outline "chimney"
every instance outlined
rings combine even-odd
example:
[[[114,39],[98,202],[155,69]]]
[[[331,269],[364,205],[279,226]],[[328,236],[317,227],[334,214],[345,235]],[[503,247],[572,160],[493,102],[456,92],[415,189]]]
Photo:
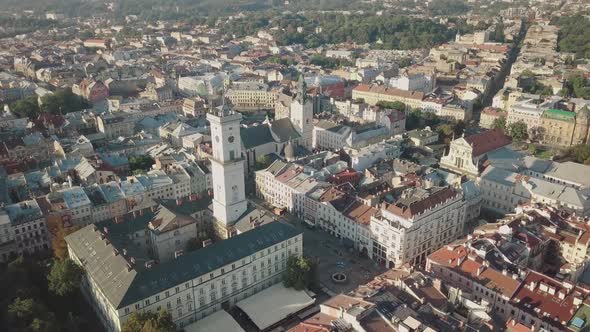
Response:
[[[175,254],[175,259],[176,259],[183,255],[183,250],[179,250],[175,251],[174,256]]]
[[[484,265],[480,265],[477,270],[477,276],[480,276],[483,271],[485,270],[485,266]]]
[[[181,206],[182,204],[182,200],[181,198],[177,198],[176,200],[176,204],[177,206]]]
[[[156,205],[152,205],[151,208],[151,210],[154,214],[157,210],[157,206]]]
[[[534,281],[531,281],[529,285],[529,289],[532,291],[534,291],[536,289],[537,285],[538,284]]]
[[[143,208],[139,210],[139,216],[143,216],[144,214],[144,209]]]
[[[123,251],[123,256],[127,256],[127,249],[124,248]]]

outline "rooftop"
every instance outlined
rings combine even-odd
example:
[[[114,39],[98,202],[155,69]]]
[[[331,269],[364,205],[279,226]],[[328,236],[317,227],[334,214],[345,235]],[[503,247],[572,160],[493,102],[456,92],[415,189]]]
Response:
[[[117,248],[105,239],[105,234],[100,231],[96,225],[89,225],[74,233],[67,236],[66,241],[74,253],[80,260],[87,273],[96,283],[106,297],[115,308],[121,308],[141,300],[156,293],[166,290],[234,262],[247,257],[256,252],[301,234],[302,233],[291,226],[278,222],[272,222],[231,238],[193,252],[187,253],[172,261],[147,268],[130,263],[130,257],[115,253],[125,248]]]

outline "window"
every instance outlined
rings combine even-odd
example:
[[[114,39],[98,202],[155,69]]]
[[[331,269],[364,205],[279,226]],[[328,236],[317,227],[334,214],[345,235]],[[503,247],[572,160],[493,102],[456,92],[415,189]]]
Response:
[[[159,301],[160,300],[160,296],[158,295],[156,295],[156,301]]]
[[[175,290],[176,293],[180,292],[179,291],[179,287],[176,287]]]
[[[130,308],[125,308],[125,314],[128,314],[130,310],[128,309]]]

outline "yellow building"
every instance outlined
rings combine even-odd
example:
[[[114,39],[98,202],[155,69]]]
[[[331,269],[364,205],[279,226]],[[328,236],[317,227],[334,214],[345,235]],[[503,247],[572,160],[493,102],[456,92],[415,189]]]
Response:
[[[571,146],[573,141],[574,134],[576,123],[576,117],[574,112],[555,109],[551,109],[543,112],[540,123],[540,139],[543,144],[562,146]]]
[[[412,108],[420,108],[425,95],[423,92],[415,91],[407,91],[395,88],[376,85],[370,85],[360,84],[352,90],[352,100],[363,99],[368,105],[376,105],[379,101],[393,102],[398,101],[403,103]]]

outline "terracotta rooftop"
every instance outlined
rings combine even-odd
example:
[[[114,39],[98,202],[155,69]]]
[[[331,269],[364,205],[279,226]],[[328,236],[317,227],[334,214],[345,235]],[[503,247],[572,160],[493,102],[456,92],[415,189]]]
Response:
[[[445,266],[489,289],[500,293],[509,298],[513,295],[521,283],[518,279],[514,279],[509,275],[505,275],[501,272],[489,267],[485,265],[482,259],[478,257],[472,258],[468,256],[468,249],[461,245],[453,247],[451,246],[446,246],[432,253],[427,259],[434,262],[438,265]]]
[[[522,310],[541,318],[555,326],[562,327],[570,320],[575,312],[575,306],[574,301],[579,301],[580,305],[589,292],[587,289],[565,282],[561,282],[549,277],[534,271],[530,271],[518,290],[514,295],[511,302],[516,305]]]
[[[422,100],[424,99],[425,95],[423,92],[415,91],[407,91],[395,88],[378,85],[371,85],[361,84],[354,88],[355,91],[363,92],[367,92],[387,95],[394,96],[411,99]]]
[[[439,204],[444,202],[458,195],[457,191],[456,191],[450,187],[446,187],[429,194],[427,197],[412,201],[408,203],[401,200],[394,203],[386,205],[386,210],[398,215],[408,218],[412,217],[434,207]]]
[[[493,129],[477,134],[463,138],[472,146],[473,150],[472,154],[474,157],[479,156],[483,154],[497,149],[504,146],[511,144],[511,139],[507,136],[499,129]]]
[[[370,223],[370,219],[372,215],[374,215],[377,211],[376,209],[364,204],[358,202],[354,202],[344,213],[344,215],[354,221],[360,224],[367,225]]]
[[[367,308],[374,306],[372,303],[356,298],[344,294],[340,294],[331,298],[322,304],[330,307],[337,309],[342,308],[347,308],[358,305]]]

